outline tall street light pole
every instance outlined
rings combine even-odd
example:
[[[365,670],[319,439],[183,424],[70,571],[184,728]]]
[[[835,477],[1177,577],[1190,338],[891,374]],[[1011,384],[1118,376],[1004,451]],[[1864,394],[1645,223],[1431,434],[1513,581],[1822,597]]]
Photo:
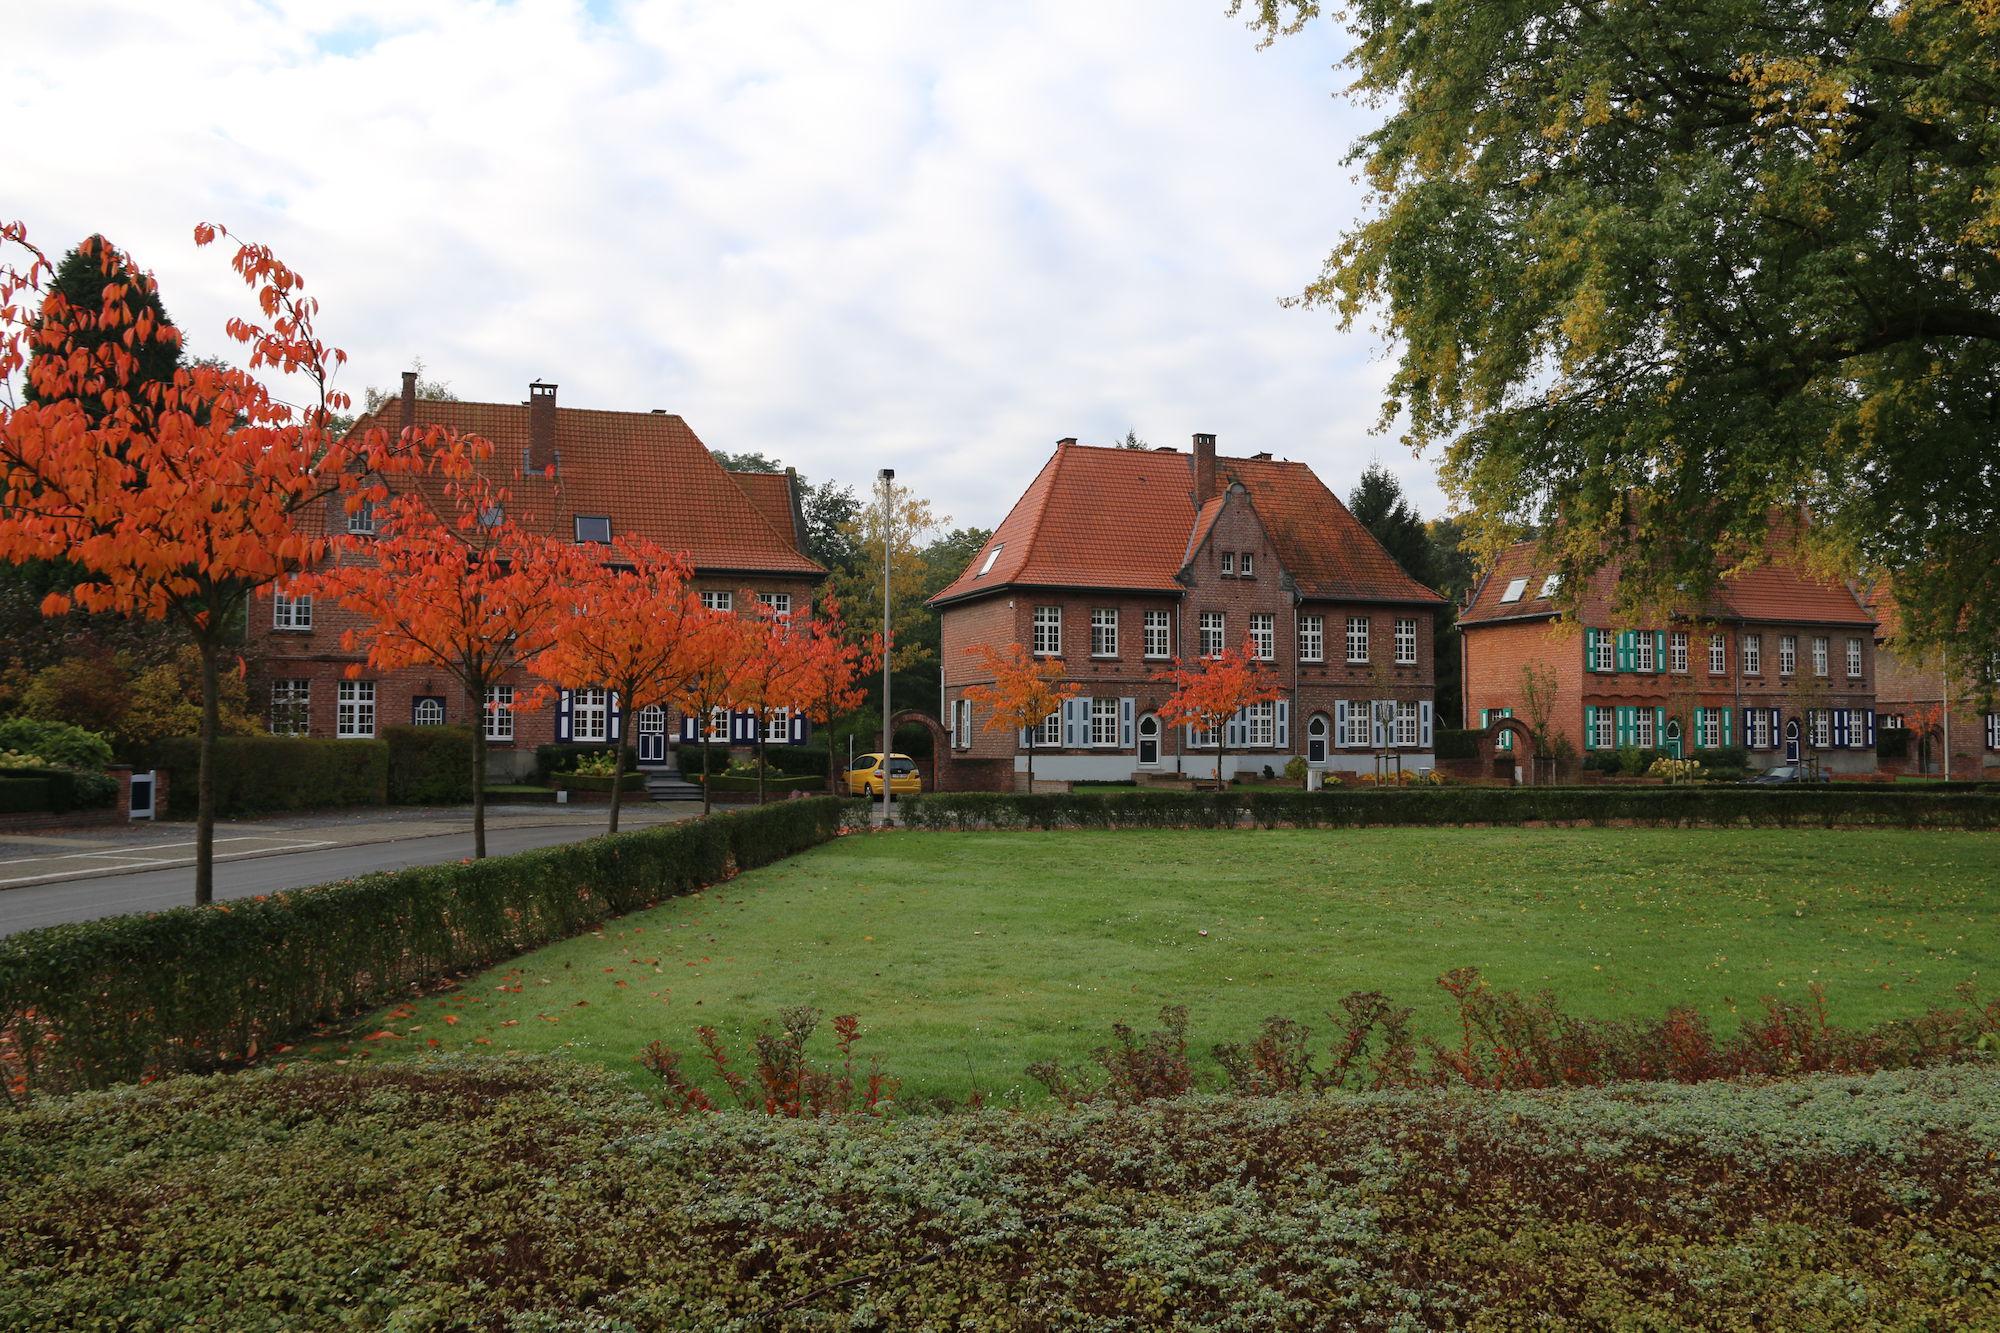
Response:
[[[891,527],[893,518],[892,497],[895,472],[892,468],[882,468],[878,474],[881,490],[884,567],[883,571],[882,740],[882,816],[884,824],[890,821],[894,770],[893,761],[893,731],[891,704],[892,611],[891,606]]]

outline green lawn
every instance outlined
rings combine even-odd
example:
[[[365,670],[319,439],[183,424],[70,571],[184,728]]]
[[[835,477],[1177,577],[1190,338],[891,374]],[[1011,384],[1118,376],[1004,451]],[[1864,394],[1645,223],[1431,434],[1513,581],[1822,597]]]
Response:
[[[1594,1015],[1657,1014],[1672,1003],[1698,1004],[1725,1030],[1764,995],[1803,997],[1810,982],[1823,982],[1836,1020],[1864,1024],[1950,1000],[1953,985],[2000,969],[2000,835],[1904,831],[1386,829],[1365,831],[912,833],[852,837],[516,960],[443,995],[370,1016],[350,1039],[314,1043],[312,1054],[349,1061],[438,1047],[564,1051],[644,1077],[632,1062],[649,1039],[688,1047],[694,1026],[712,1023],[736,1046],[785,1005],[860,1015],[866,1040],[913,1094],[1040,1092],[1021,1072],[1037,1057],[1085,1058],[1116,1020],[1148,1025],[1163,1003],[1189,1005],[1197,1047],[1249,1036],[1267,1014],[1293,1015],[1326,1033],[1325,1013],[1347,990],[1378,989],[1417,1009],[1419,1031],[1449,1035],[1452,1011],[1434,979],[1452,966],[1476,965],[1498,986],[1554,989],[1573,1010]]]

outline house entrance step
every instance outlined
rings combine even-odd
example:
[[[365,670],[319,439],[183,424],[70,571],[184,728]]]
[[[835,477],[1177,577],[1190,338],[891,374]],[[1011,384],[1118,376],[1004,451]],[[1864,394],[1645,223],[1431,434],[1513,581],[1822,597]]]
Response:
[[[675,769],[645,769],[645,783],[649,798],[656,801],[701,800],[702,788],[698,785],[688,781]]]

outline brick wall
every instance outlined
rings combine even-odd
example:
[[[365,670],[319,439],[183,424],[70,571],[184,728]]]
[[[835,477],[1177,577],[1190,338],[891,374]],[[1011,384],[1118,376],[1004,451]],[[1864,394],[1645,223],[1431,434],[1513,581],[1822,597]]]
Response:
[[[1929,744],[1920,753],[1917,737],[1913,735],[1909,756],[1896,765],[1901,771],[1939,775],[1944,771],[1943,714],[1944,679],[1934,661],[1900,653],[1886,643],[1875,646],[1879,675],[1876,707],[1882,715],[1902,715],[1914,730],[1935,709],[1941,725],[1934,725]],[[1950,767],[1953,778],[2000,776],[2000,752],[1989,747],[1985,713],[1978,709],[1975,689],[1961,677],[1951,682],[1952,704],[1950,711]]]

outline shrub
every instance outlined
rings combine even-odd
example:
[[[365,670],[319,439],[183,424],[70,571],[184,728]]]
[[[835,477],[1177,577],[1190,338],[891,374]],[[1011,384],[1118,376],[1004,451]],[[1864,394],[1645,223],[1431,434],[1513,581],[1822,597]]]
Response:
[[[611,753],[612,747],[608,744],[549,744],[536,747],[534,752],[536,780],[545,783],[555,774],[575,771],[577,765],[585,756]],[[628,744],[625,748],[625,766],[628,772],[637,768],[636,751]]]
[[[103,808],[114,803],[118,790],[118,781],[105,773],[74,770],[50,765],[33,757],[27,767],[0,767],[0,776],[24,779],[40,784],[39,804],[25,809],[60,814],[84,809]],[[25,792],[17,799],[27,799]]]
[[[783,1010],[779,1032],[762,1031],[753,1039],[754,1082],[735,1071],[714,1027],[698,1027],[695,1034],[716,1079],[740,1108],[786,1118],[883,1114],[892,1103],[898,1082],[884,1073],[877,1057],[857,1083],[854,1049],[860,1037],[857,1017],[845,1014],[834,1019],[835,1047],[841,1063],[837,1072],[814,1067],[804,1047],[819,1024],[820,1011],[804,1005]],[[681,1053],[655,1040],[642,1053],[640,1062],[662,1082],[662,1104],[675,1113],[717,1110],[716,1101],[681,1072]]]
[[[388,748],[388,798],[392,803],[417,805],[462,803],[471,801],[473,736],[469,726],[430,726],[394,725],[381,728],[381,738]]]
[[[1724,746],[1693,751],[1689,757],[1698,759],[1708,768],[1722,768],[1747,769],[1750,763],[1750,754],[1747,748],[1740,746]]]
[[[1671,784],[1697,780],[1705,776],[1702,762],[1694,759],[1679,759],[1668,756],[1663,756],[1654,760],[1647,771],[1649,776],[1660,778]]]
[[[767,773],[764,780],[766,794],[784,794],[793,791],[819,792],[825,789],[824,775],[802,776],[780,776]],[[755,793],[758,788],[758,781],[754,770],[747,774],[736,773],[718,774],[712,773],[707,782],[708,787],[712,792]],[[689,774],[684,773],[683,777],[700,784],[700,773]]]
[[[1636,747],[1622,747],[1617,750],[1618,764],[1617,771],[1629,776],[1640,776],[1645,774],[1658,756],[1658,751]]]
[[[257,737],[217,737],[213,775],[216,812],[221,815],[361,805],[382,805],[388,798],[389,746],[382,740],[340,740],[261,736]],[[198,740],[177,737],[154,746],[152,763],[174,775],[168,791],[170,817],[192,819],[197,805]]]
[[[98,773],[112,762],[112,750],[108,741],[99,734],[65,722],[18,717],[0,720],[0,750],[35,756],[62,768]]]
[[[479,861],[412,868],[205,909],[187,908],[44,928],[0,939],[0,1086],[59,1091],[188,1070],[209,1070],[246,1061],[300,1030],[386,1002],[438,977],[492,963],[826,841],[842,830],[849,805],[826,798],[786,803]]]
[[[1908,757],[1910,747],[1911,733],[1906,727],[1879,727],[1877,733],[1876,753],[1879,758],[1900,760]]]
[[[0,813],[31,813],[44,812],[50,810],[49,784],[44,776],[0,770]]]
[[[1439,760],[1454,759],[1472,759],[1477,757],[1479,740],[1483,733],[1480,729],[1441,728],[1434,728],[1433,736],[1435,757]]]

